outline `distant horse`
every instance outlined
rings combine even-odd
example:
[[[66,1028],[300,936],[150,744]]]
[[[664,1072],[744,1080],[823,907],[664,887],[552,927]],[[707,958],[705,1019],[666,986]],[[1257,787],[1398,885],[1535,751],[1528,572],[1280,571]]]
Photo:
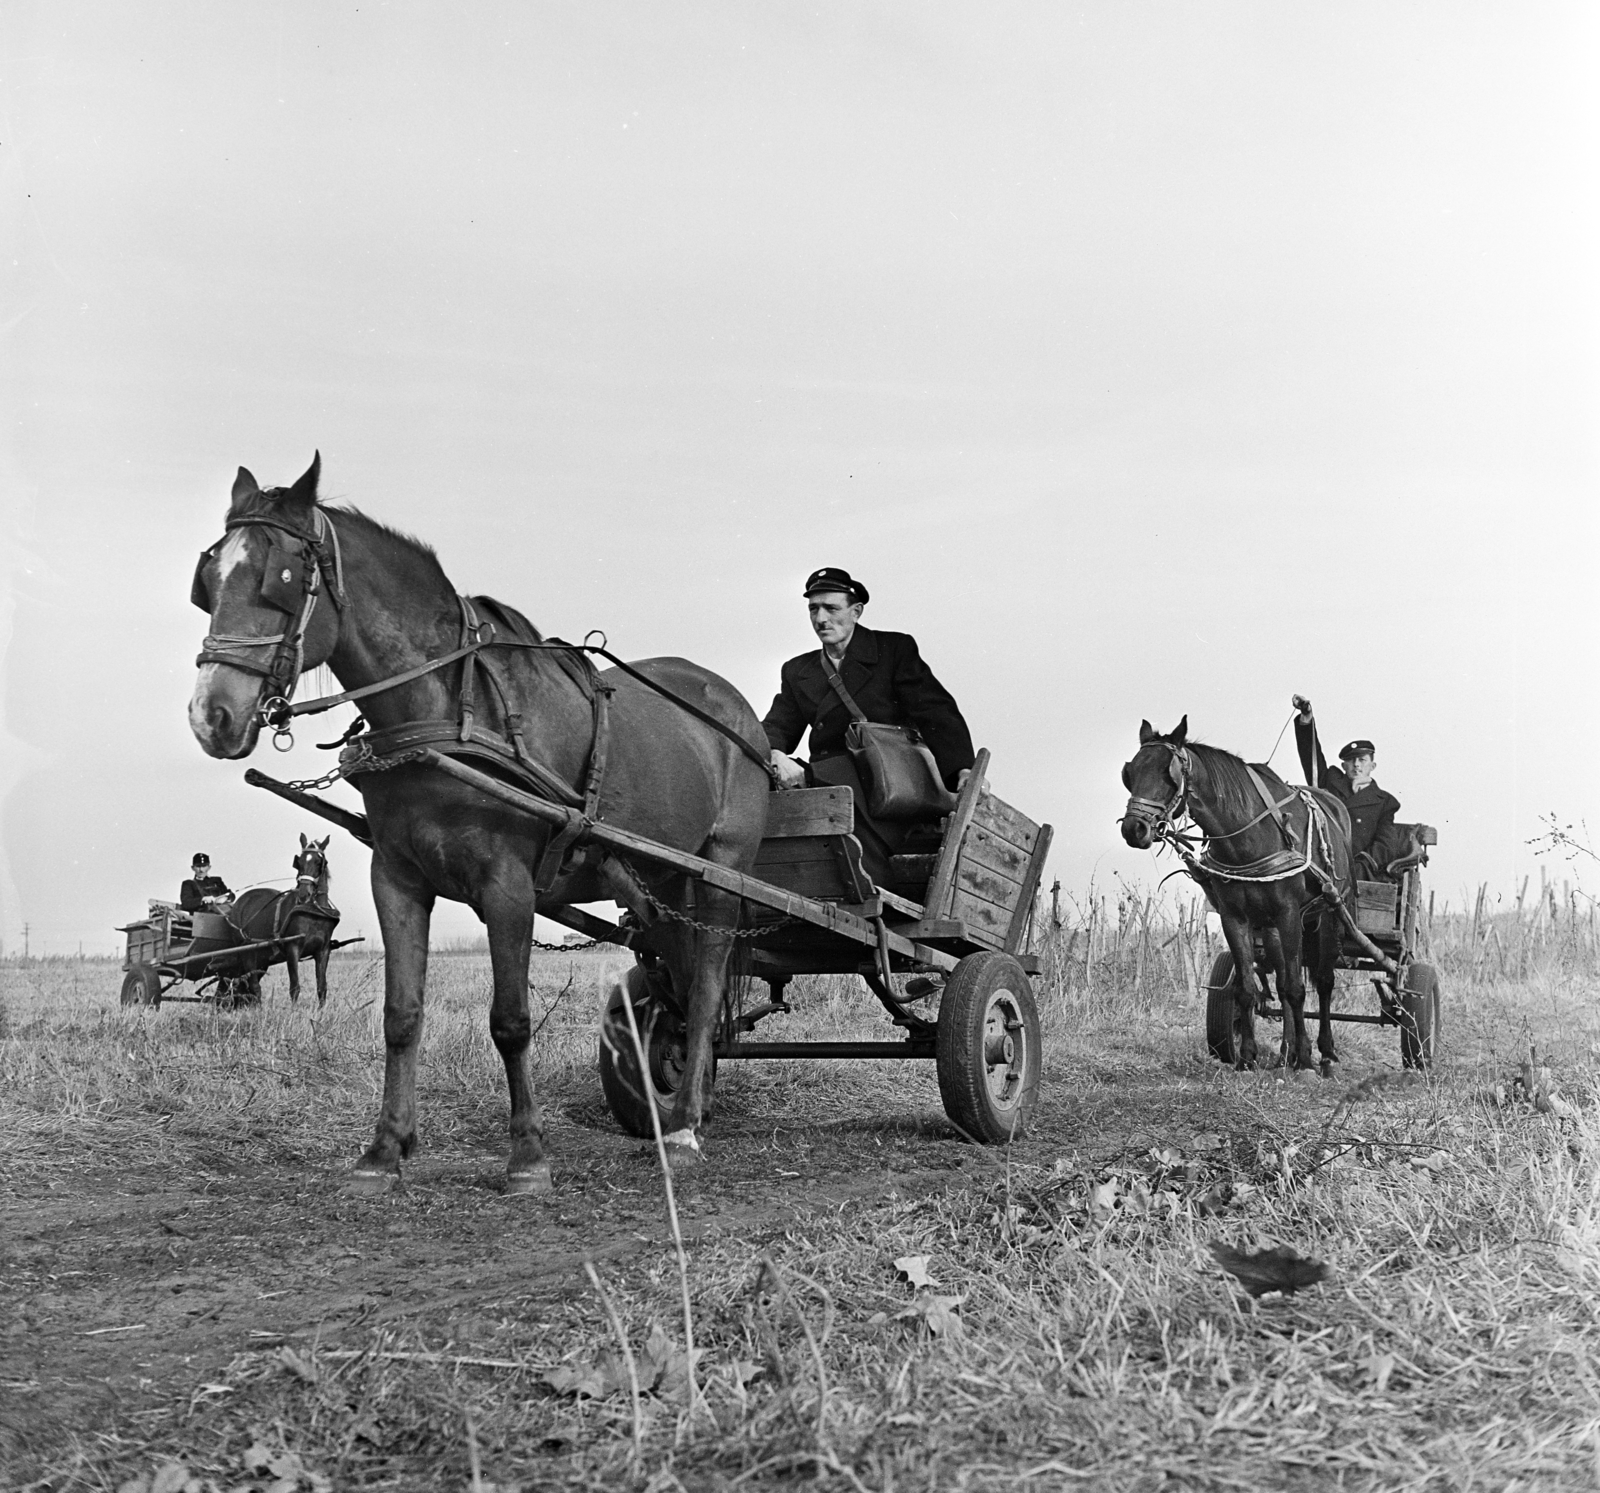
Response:
[[[632,867],[405,755],[420,742],[472,754],[515,782],[538,781],[548,796],[664,844],[742,872],[752,869],[766,821],[769,746],[751,707],[730,684],[684,659],[656,658],[632,667],[703,714],[702,720],[619,670],[597,675],[565,645],[547,644],[520,613],[484,598],[459,597],[431,549],[352,510],[318,502],[319,457],[291,487],[264,490],[240,468],[223,538],[202,556],[192,596],[212,619],[188,716],[203,750],[219,759],[249,756],[264,721],[281,726],[299,673],[325,662],[348,692],[363,690],[373,769],[354,779],[365,801],[373,840],[372,887],[386,952],[384,1092],[373,1142],[356,1164],[351,1186],[374,1191],[386,1185],[416,1144],[416,1063],[422,1028],[430,914],[436,897],[468,903],[487,925],[494,984],[489,1030],[506,1068],[511,1108],[508,1192],[546,1192],[552,1181],[529,1072],[528,964],[535,908],[614,900],[628,907],[662,953],[688,1029],[685,1068],[672,1113],[668,1152],[675,1166],[695,1162],[712,1078],[712,1045],[741,907],[737,897],[655,862]],[[670,581],[673,594],[714,589],[700,572]]]
[[[300,835],[301,851],[291,861],[297,874],[295,888],[281,892],[258,888],[242,892],[227,909],[226,917],[247,942],[278,940],[292,941],[286,964],[292,1002],[297,1002],[300,994],[299,961],[313,958],[319,1010],[327,1000],[326,974],[332,939],[341,915],[329,898],[330,878],[326,854],[329,838],[310,842],[304,834]]]
[[[1336,1059],[1330,1016],[1341,937],[1338,901],[1352,898],[1349,814],[1334,796],[1317,789],[1291,788],[1267,766],[1251,765],[1225,751],[1187,740],[1187,716],[1171,734],[1160,735],[1142,721],[1139,753],[1124,766],[1121,779],[1130,796],[1120,828],[1125,842],[1137,849],[1149,849],[1159,840],[1177,850],[1219,916],[1237,973],[1233,1031],[1236,1067],[1253,1068],[1258,1060],[1253,1020],[1266,995],[1257,973],[1254,934],[1261,933],[1284,1015],[1284,1059],[1297,1070],[1314,1066],[1304,1015],[1303,938],[1315,939],[1314,979],[1321,1008],[1317,1044],[1325,1077]],[[1201,854],[1195,855],[1177,826],[1187,813],[1206,837]]]

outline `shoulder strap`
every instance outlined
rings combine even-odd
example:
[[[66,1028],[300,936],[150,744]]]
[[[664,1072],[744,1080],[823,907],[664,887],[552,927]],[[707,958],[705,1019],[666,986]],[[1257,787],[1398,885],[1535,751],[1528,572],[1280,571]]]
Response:
[[[865,723],[869,720],[847,689],[838,670],[836,669],[824,648],[820,653],[823,668],[833,689],[855,720]],[[821,707],[819,706],[818,716],[820,720]]]

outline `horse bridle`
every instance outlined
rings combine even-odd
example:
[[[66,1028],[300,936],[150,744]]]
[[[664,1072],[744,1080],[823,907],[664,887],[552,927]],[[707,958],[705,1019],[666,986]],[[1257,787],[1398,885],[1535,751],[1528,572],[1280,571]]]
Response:
[[[1191,784],[1192,760],[1187,748],[1167,742],[1159,742],[1171,752],[1168,775],[1175,784],[1175,790],[1171,797],[1164,801],[1130,795],[1125,815],[1145,824],[1159,837],[1185,812]]]
[[[293,618],[283,632],[267,636],[206,634],[196,665],[223,664],[263,678],[256,709],[261,724],[272,729],[275,748],[288,751],[294,742],[288,730],[292,712],[290,703],[304,666],[305,638],[325,585],[335,607],[342,612],[345,602],[342,561],[336,527],[320,509],[313,509],[314,530],[308,531],[268,515],[230,517],[224,531],[253,528],[276,530],[299,542],[295,550],[270,545],[261,578],[261,599]],[[212,616],[214,606],[203,574],[207,564],[217,556],[227,536],[201,553],[191,588],[191,602]],[[266,663],[261,662],[257,650],[272,649]]]

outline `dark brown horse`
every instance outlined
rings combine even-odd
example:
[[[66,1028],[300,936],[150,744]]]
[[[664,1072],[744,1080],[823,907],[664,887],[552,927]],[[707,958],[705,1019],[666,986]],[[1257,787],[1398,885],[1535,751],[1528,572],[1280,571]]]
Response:
[[[242,758],[254,750],[263,719],[281,722],[298,672],[325,662],[347,690],[394,681],[362,701],[375,740],[393,742],[418,727],[503,743],[504,758],[536,764],[554,793],[584,801],[585,783],[597,788],[594,816],[738,871],[752,868],[767,816],[766,740],[747,701],[728,683],[686,660],[661,657],[633,667],[726,726],[744,748],[618,669],[597,677],[568,652],[536,645],[540,635],[517,612],[482,598],[461,599],[430,549],[350,509],[326,509],[318,500],[319,459],[292,487],[262,490],[245,469],[237,474],[224,538],[201,558],[194,595],[212,617],[189,717],[199,744],[213,757]],[[549,907],[615,899],[651,930],[687,1019],[687,1053],[668,1140],[674,1165],[696,1160],[712,1074],[711,1052],[740,905],[735,897],[653,863],[627,868],[592,844],[558,845],[541,873],[553,828],[427,766],[410,763],[352,778],[362,793],[373,839],[372,887],[386,951],[384,1094],[373,1142],[356,1164],[352,1185],[363,1190],[385,1187],[417,1143],[416,1062],[422,1028],[430,911],[437,897],[465,902],[487,926],[494,980],[489,1030],[505,1064],[510,1097],[509,1192],[548,1191],[552,1181],[529,1072],[528,966],[536,898]],[[491,614],[524,645],[470,652],[459,667],[428,667],[486,637],[482,619]],[[596,753],[600,704],[609,702],[606,750]]]
[[[300,853],[292,858],[297,880],[293,889],[281,892],[255,888],[241,893],[228,908],[225,916],[247,942],[283,940],[292,942],[286,962],[291,1002],[297,1002],[300,994],[300,960],[313,959],[319,1010],[327,1001],[326,971],[334,932],[341,916],[329,897],[330,877],[326,853],[329,838],[311,842],[302,833]]]
[[[1187,716],[1171,734],[1160,735],[1142,721],[1139,752],[1122,769],[1122,781],[1130,796],[1121,825],[1124,840],[1135,849],[1148,849],[1160,840],[1177,850],[1220,918],[1238,976],[1233,1030],[1236,1067],[1251,1068],[1258,1062],[1253,1017],[1266,998],[1257,970],[1256,939],[1260,937],[1284,1015],[1284,1059],[1297,1070],[1314,1067],[1304,1016],[1303,940],[1314,939],[1313,973],[1321,1010],[1317,1044],[1325,1077],[1336,1059],[1330,1016],[1342,930],[1336,899],[1353,897],[1348,814],[1336,798],[1317,789],[1292,789],[1268,767],[1249,764],[1225,751],[1187,740]],[[1201,853],[1195,854],[1179,829],[1186,814],[1206,837]]]

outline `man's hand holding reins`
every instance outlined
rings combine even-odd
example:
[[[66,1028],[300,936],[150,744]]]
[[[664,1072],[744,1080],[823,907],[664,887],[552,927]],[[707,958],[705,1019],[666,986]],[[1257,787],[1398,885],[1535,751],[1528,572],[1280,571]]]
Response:
[[[779,788],[784,790],[802,788],[806,780],[805,769],[797,760],[774,748],[771,753],[771,763],[777,775]]]

